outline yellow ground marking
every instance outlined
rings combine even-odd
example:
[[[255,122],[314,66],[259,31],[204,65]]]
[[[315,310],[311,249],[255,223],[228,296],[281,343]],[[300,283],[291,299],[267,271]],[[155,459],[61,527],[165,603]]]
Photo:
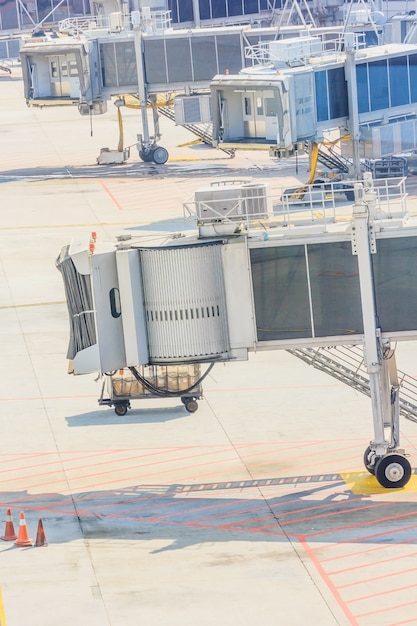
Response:
[[[32,303],[28,303],[13,305],[6,305],[0,306],[0,310],[10,309],[14,309],[32,307],[46,306],[55,305],[59,305],[66,304],[66,302],[64,301],[54,301],[52,302],[44,302]]]
[[[366,472],[358,472],[340,473],[340,475],[348,487],[354,495],[374,495],[390,492],[394,493],[396,489],[386,489],[380,485],[374,476],[365,471]],[[399,490],[402,492],[417,492],[417,476],[412,475],[407,485]]]
[[[6,626],[6,620],[3,602],[1,588],[0,586],[0,626]]]

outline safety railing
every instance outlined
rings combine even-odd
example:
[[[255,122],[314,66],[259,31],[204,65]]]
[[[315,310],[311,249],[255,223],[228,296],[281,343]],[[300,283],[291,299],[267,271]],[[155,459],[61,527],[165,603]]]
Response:
[[[326,224],[351,220],[353,205],[357,202],[367,202],[372,219],[379,220],[396,218],[401,219],[407,216],[405,178],[374,179],[372,190],[368,190],[363,198],[363,184],[357,190],[358,181],[348,180],[333,182],[321,182],[288,189],[272,188],[266,185],[244,181],[224,181],[223,186],[215,185],[196,192],[182,204],[185,218],[195,220],[199,225],[218,223],[246,223],[248,227],[256,223],[270,221],[275,225],[292,226],[311,224]],[[357,200],[354,196],[359,193]]]

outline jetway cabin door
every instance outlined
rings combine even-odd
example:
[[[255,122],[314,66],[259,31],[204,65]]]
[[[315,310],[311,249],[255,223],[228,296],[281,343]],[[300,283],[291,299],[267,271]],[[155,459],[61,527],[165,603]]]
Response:
[[[272,90],[259,90],[255,91],[245,91],[242,93],[243,103],[243,116],[245,136],[251,138],[255,138],[271,140],[277,141],[278,126],[277,113],[277,104]]]
[[[69,97],[78,98],[80,94],[80,85],[78,67],[75,55],[73,54],[66,55],[60,55],[48,57],[49,61],[49,70],[51,85],[51,96],[56,98],[63,97]]]

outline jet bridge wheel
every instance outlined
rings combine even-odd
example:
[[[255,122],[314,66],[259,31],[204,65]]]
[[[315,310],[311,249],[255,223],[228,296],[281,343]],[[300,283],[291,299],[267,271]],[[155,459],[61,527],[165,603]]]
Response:
[[[152,159],[155,164],[161,164],[159,165],[165,164],[168,159],[169,155],[168,151],[163,147],[161,146],[155,146],[152,150],[152,154],[151,161]]]
[[[400,488],[405,486],[409,481],[411,476],[412,470],[411,466],[407,458],[399,454],[392,453],[380,458],[375,465],[375,475],[379,483],[386,488]]]
[[[370,474],[375,475],[375,468],[377,460],[375,462],[372,466],[369,461],[369,456],[372,450],[372,449],[369,445],[365,450],[363,459],[365,467]]]

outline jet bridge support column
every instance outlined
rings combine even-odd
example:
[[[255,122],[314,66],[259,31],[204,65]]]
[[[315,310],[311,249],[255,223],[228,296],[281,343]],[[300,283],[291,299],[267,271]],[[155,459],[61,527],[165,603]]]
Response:
[[[378,322],[376,307],[371,255],[376,253],[376,243],[373,229],[372,202],[367,203],[362,184],[355,184],[356,203],[353,208],[352,237],[352,251],[358,258],[361,301],[364,332],[364,359],[370,382],[370,389],[374,430],[374,439],[365,451],[364,458],[365,467],[370,473],[375,475],[381,485],[388,488],[399,488],[408,483],[411,475],[411,466],[403,451],[399,447],[399,408],[398,383],[395,360],[389,363],[388,358],[394,359],[394,354],[390,349],[389,344],[384,344]]]

